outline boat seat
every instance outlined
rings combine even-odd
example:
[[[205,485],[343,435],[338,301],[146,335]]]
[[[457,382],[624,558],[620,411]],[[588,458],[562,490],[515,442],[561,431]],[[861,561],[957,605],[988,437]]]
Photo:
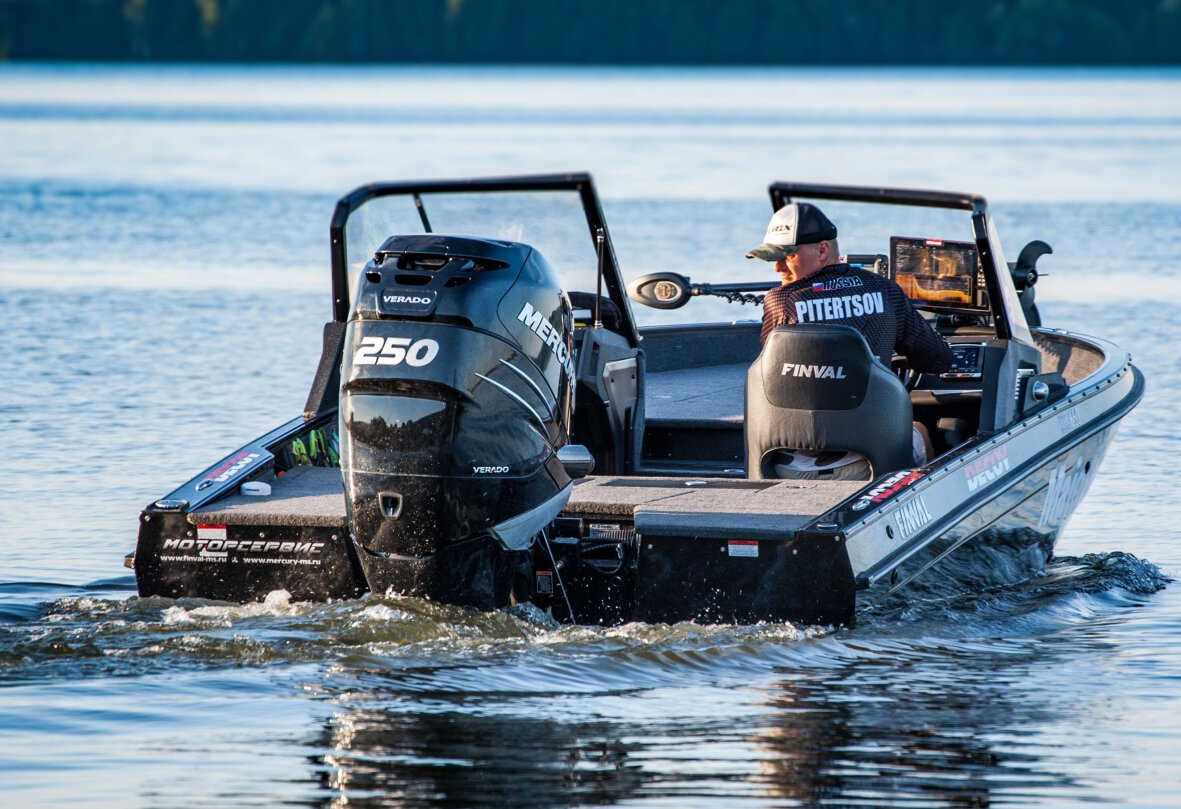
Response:
[[[876,360],[863,336],[852,327],[829,324],[802,324],[775,328],[746,374],[744,422],[747,478],[766,479],[787,476],[775,465],[784,450],[856,452],[867,458],[873,477],[912,466],[912,406],[908,393],[898,377]]]

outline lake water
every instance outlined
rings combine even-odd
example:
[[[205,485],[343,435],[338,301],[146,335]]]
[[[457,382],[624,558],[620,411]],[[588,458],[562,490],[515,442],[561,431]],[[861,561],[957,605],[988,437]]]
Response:
[[[376,806],[1177,806],[1181,798],[1181,604],[1181,510],[1177,485],[1181,320],[1181,71],[394,69],[0,65],[0,417],[7,457],[0,469],[0,804],[15,806],[141,807]],[[870,617],[855,628],[628,626],[611,629],[558,627],[530,612],[482,614],[374,595],[353,603],[228,606],[138,598],[121,556],[133,550],[138,510],[226,453],[299,412],[318,359],[321,323],[329,317],[327,226],[336,197],[367,181],[579,170],[594,173],[627,276],[673,268],[703,277],[759,240],[769,208],[764,188],[773,179],[940,188],[987,195],[1011,257],[1032,237],[1053,244],[1037,291],[1046,323],[1108,338],[1128,349],[1149,380],[1146,398],[1128,418],[1044,575],[1020,587]],[[670,244],[656,221],[700,221],[710,245]]]

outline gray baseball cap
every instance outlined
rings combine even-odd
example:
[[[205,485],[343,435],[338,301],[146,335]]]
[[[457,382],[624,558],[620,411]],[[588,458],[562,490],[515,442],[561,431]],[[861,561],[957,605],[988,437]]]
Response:
[[[767,261],[773,261],[791,255],[802,245],[837,238],[837,227],[816,207],[808,203],[789,203],[776,211],[772,217],[766,231],[763,243],[746,253],[746,258],[757,258]]]

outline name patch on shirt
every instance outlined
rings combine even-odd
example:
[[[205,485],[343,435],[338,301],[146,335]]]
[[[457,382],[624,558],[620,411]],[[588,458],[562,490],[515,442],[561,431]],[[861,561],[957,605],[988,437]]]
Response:
[[[882,292],[869,292],[862,294],[835,296],[796,301],[795,306],[798,322],[803,323],[852,318],[868,315],[884,313],[884,301]]]

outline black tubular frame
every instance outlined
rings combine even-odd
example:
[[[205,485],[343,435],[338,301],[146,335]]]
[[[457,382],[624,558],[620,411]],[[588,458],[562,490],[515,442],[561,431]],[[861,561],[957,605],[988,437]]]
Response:
[[[330,225],[330,244],[334,321],[346,322],[350,303],[344,230],[348,217],[361,206],[378,197],[402,195],[412,196],[421,213],[421,196],[436,193],[528,191],[572,191],[578,193],[585,214],[589,237],[594,247],[600,228],[604,238],[600,274],[606,294],[620,308],[621,332],[633,347],[639,344],[638,333],[600,201],[589,173],[575,173],[368,184],[355,189],[338,200]],[[1023,338],[1030,341],[1023,313],[1010,304],[1017,292],[1002,289],[1003,284],[1012,282],[988,213],[987,201],[981,195],[928,190],[784,182],[773,182],[769,187],[773,210],[798,198],[965,210],[970,213],[973,232],[985,278],[998,339]]]
[[[442,193],[523,191],[573,191],[578,193],[585,214],[592,248],[598,234],[602,233],[601,279],[607,295],[620,308],[621,332],[633,347],[638,346],[639,337],[601,205],[590,174],[586,173],[561,174],[368,184],[354,189],[337,202],[330,225],[330,244],[334,321],[347,322],[351,293],[348,287],[348,261],[344,236],[345,226],[350,215],[364,204],[379,197],[403,195],[413,196],[417,205],[422,195]]]
[[[1025,342],[1032,342],[1023,313],[1018,306],[1014,312],[1009,300],[1016,300],[1016,290],[1007,296],[1001,285],[1012,283],[1009,271],[990,221],[986,199],[979,195],[941,191],[783,182],[774,182],[769,187],[773,209],[777,210],[795,198],[817,199],[964,210],[970,212],[972,228],[984,275],[997,336],[1001,339],[1021,338]]]

